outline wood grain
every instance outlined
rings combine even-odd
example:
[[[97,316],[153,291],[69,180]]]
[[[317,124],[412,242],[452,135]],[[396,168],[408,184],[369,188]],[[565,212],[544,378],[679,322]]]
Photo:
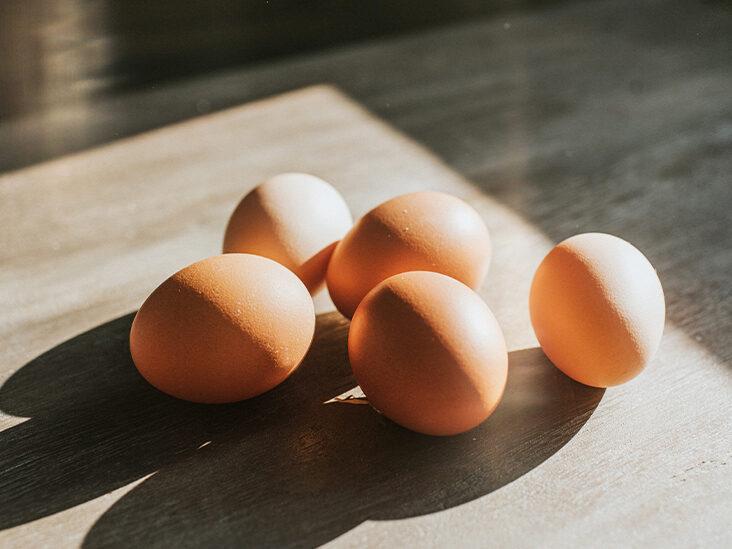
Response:
[[[453,169],[541,229],[554,242],[581,231],[606,230],[634,242],[652,259],[667,289],[669,315],[685,332],[723,361],[732,362],[728,333],[732,332],[732,225],[730,221],[732,158],[732,11],[726,2],[608,0],[572,3],[533,10],[512,10],[500,16],[405,37],[376,41],[165,84],[83,95],[78,101],[58,97],[44,109],[0,122],[0,170],[5,171],[167,125],[171,123],[304,86],[330,82],[429,149]],[[76,82],[78,89],[89,90],[89,82]]]
[[[0,295],[4,312],[0,332],[4,354],[0,406],[3,413],[0,450],[0,539],[5,546],[239,545],[296,546],[492,545],[718,544],[729,540],[725,521],[730,509],[729,373],[723,361],[671,324],[656,361],[637,381],[605,393],[576,384],[556,371],[537,348],[528,320],[526,297],[533,270],[552,243],[543,232],[444,165],[433,154],[396,132],[332,88],[321,86],[236,108],[0,177],[0,217],[5,238],[1,253]],[[493,268],[483,293],[503,327],[511,350],[508,393],[499,411],[478,430],[453,439],[422,437],[397,428],[366,407],[327,402],[355,387],[345,356],[346,322],[321,298],[317,341],[301,370],[280,388],[252,401],[225,407],[193,406],[164,397],[140,380],[126,350],[131,313],[162,279],[185,264],[218,251],[226,218],[240,196],[266,175],[292,169],[314,172],[337,185],[357,216],[390,195],[422,188],[448,190],[474,204],[488,224],[496,247]]]

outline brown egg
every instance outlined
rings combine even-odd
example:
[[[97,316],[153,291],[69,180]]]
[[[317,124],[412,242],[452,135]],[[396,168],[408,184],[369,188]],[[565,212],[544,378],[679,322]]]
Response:
[[[329,184],[315,176],[299,173],[284,173],[271,178],[254,189],[243,198],[231,216],[225,234],[223,248],[223,253],[249,253],[263,256],[275,260],[294,272],[303,282],[312,294],[322,287],[329,259],[336,244],[350,228],[353,222],[348,207],[339,193]]]
[[[607,234],[589,233],[574,236],[560,243],[546,256],[535,274],[530,293],[530,313],[536,336],[549,359],[568,376],[587,385],[605,387],[621,384],[635,377],[649,362],[659,345],[664,327],[665,309],[663,290],[655,270],[643,254],[625,240]]]
[[[462,283],[440,273],[418,271],[399,274],[389,278],[374,288],[360,304],[351,323],[348,340],[348,351],[353,373],[372,406],[398,424],[418,432],[433,435],[450,435],[467,431],[485,420],[496,408],[502,396],[507,378],[507,352],[502,332],[490,309],[476,293]]]
[[[186,267],[162,283],[146,300],[135,317],[130,334],[130,348],[134,362],[139,371],[153,386],[170,395],[190,401],[206,403],[226,403],[253,397],[272,389],[287,378],[303,359],[312,341],[315,323],[312,299],[301,281],[290,271],[270,259],[248,254],[228,254],[208,258]]]
[[[336,247],[328,267],[327,282],[329,293],[338,310],[346,317],[351,317],[364,296],[381,281],[398,273],[417,270],[443,273],[460,281],[475,289],[481,286],[489,268],[491,248],[488,230],[479,214],[470,206],[458,198],[444,193],[426,191],[399,196],[384,203],[369,212],[360,219]]]

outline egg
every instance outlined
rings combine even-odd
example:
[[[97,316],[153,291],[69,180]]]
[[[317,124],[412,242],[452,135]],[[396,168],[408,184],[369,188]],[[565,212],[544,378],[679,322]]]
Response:
[[[649,362],[659,346],[665,323],[665,306],[663,290],[654,268],[642,253],[628,242],[608,234],[588,233],[574,236],[558,244],[545,258],[537,269],[530,291],[530,308],[531,320],[538,340],[547,357],[570,378],[590,386],[607,387],[624,383],[639,374]]]
[[[260,255],[275,260],[295,273],[303,282],[312,295],[322,288],[329,259],[336,244],[352,226],[353,222],[348,206],[336,189],[318,177],[302,173],[285,173],[273,177],[256,187],[243,198],[230,217],[225,233],[223,245],[223,253],[246,253]]]
[[[313,301],[303,283],[289,270],[272,260],[250,254],[227,254],[208,258],[184,268],[166,280],[149,296],[135,316],[130,333],[130,349],[134,363],[144,378],[158,389],[177,398],[202,403],[226,403],[254,397],[273,388],[286,379],[302,361],[312,341],[315,324]]]
[[[360,304],[351,322],[348,338],[348,353],[354,376],[372,406],[396,423],[414,431],[431,435],[453,435],[472,429],[490,416],[500,402],[506,384],[508,359],[503,333],[486,303],[469,287],[445,275],[433,272],[413,271],[392,276],[375,287]]]
[[[450,276],[476,289],[482,284],[489,268],[491,253],[489,232],[480,215],[470,206],[456,197],[439,192],[423,191],[396,197],[378,206],[362,217],[336,246],[327,271],[327,286],[331,297],[338,310],[345,316],[350,318],[365,295],[380,282],[393,275],[409,271],[434,271]]]

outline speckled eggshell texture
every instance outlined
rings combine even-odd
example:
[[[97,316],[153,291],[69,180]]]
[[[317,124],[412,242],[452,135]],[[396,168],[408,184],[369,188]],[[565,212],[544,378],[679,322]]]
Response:
[[[479,288],[485,278],[490,264],[491,246],[488,229],[479,214],[469,205],[456,197],[439,192],[423,191],[396,197],[373,209],[360,219],[336,247],[328,267],[327,282],[329,293],[338,310],[345,316],[350,318],[365,295],[380,282],[393,275],[404,272],[420,270],[438,272],[452,277],[475,289]]]
[[[316,293],[323,285],[328,262],[336,244],[352,226],[353,220],[347,205],[336,189],[318,177],[301,173],[286,173],[272,177],[248,193],[241,201],[231,216],[225,234],[223,246],[223,253],[247,253],[259,255],[275,260],[294,272],[303,282],[311,293]]]
[[[179,271],[164,282],[149,296],[136,315],[130,332],[130,350],[137,369],[153,386],[174,397],[201,403],[226,403],[254,397],[273,388],[286,379],[300,363],[308,350],[314,334],[315,318],[312,299],[304,285],[292,272],[270,259],[248,254],[226,254],[202,260]]]
[[[655,270],[643,254],[628,242],[609,234],[587,233],[574,236],[558,244],[540,264],[533,280],[530,295],[531,320],[537,337],[546,355],[563,372],[579,382],[596,387],[606,387],[621,384],[637,376],[649,362],[659,346],[665,323],[665,307],[663,290]]]
[[[372,406],[395,422],[411,430],[430,435],[453,435],[469,430],[484,421],[496,408],[502,396],[507,378],[507,352],[502,331],[486,303],[472,290],[460,282],[439,273],[419,271],[399,274],[389,278],[374,288],[360,304],[351,323],[348,341],[348,351],[353,373]]]

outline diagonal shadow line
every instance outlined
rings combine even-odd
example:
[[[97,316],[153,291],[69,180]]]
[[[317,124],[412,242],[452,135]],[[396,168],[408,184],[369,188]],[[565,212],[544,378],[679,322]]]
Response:
[[[446,441],[407,433],[365,407],[323,407],[320,403],[354,386],[345,355],[345,325],[339,316],[322,315],[314,346],[304,365],[286,384],[255,400],[225,407],[198,406],[170,399],[148,387],[135,372],[126,347],[131,316],[108,323],[56,347],[25,366],[0,389],[0,409],[33,419],[1,433],[0,491],[12,504],[0,512],[0,529],[21,524],[85,502],[154,472],[159,471],[125,496],[97,521],[84,542],[89,546],[132,541],[148,544],[176,541],[182,544],[249,542],[265,545],[305,546],[326,542],[368,519],[392,519],[428,513],[453,506],[490,493],[539,465],[570,440],[594,411],[604,392],[574,383],[551,366],[538,348],[512,352],[508,389],[501,407],[487,423],[469,434]],[[43,386],[54,379],[54,388]]]
[[[21,368],[0,388],[0,409],[11,414],[30,416],[30,420],[0,433],[0,492],[4,504],[0,510],[0,529],[22,524],[83,503],[156,471],[154,475],[126,495],[101,517],[84,540],[87,546],[121,543],[197,545],[243,543],[258,545],[309,546],[326,542],[368,519],[389,519],[418,515],[448,508],[489,493],[539,465],[570,440],[596,408],[604,391],[576,384],[551,365],[538,348],[511,352],[509,381],[502,406],[485,424],[467,434],[447,439],[417,435],[396,426],[366,406],[327,406],[325,401],[354,387],[346,352],[347,323],[338,313],[319,315],[315,341],[303,365],[288,381],[261,397],[233,405],[211,406],[190,404],[167,397],[146,384],[133,367],[126,344],[133,314],[116,319],[58,345]]]

